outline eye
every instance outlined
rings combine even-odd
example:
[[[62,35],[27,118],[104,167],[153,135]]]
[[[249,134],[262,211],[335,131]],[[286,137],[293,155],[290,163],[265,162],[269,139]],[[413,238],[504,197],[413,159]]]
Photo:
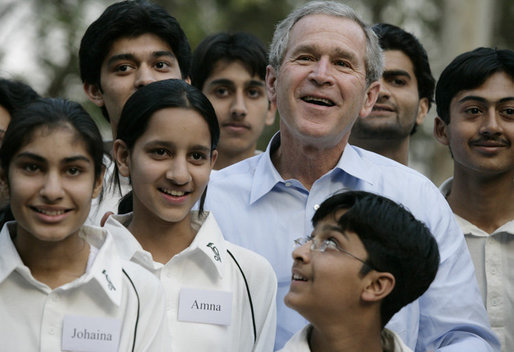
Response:
[[[254,87],[250,87],[247,91],[247,95],[251,98],[255,99],[259,98],[263,96],[263,92],[259,89]]]
[[[81,173],[81,169],[77,167],[69,167],[66,171],[66,173],[70,176],[76,176],[80,174]]]
[[[338,250],[339,247],[335,239],[333,238],[329,238],[324,240],[324,245],[325,245],[327,249],[331,249]]]
[[[228,96],[229,94],[229,89],[225,87],[216,87],[214,90],[214,95],[219,98],[223,98]]]
[[[150,150],[150,153],[154,159],[162,159],[168,156],[169,154],[168,150],[164,148],[155,148]]]
[[[121,64],[117,66],[116,66],[114,70],[115,72],[119,72],[123,73],[127,72],[131,69],[130,65],[126,64]]]
[[[199,152],[192,152],[190,155],[191,159],[196,162],[200,162],[206,160],[207,160],[207,155],[205,153]]]
[[[39,171],[40,169],[39,165],[33,163],[30,163],[23,165],[23,170],[24,170],[29,173],[35,173]]]
[[[160,61],[155,64],[155,67],[160,70],[167,69],[171,66],[168,62],[162,61]]]
[[[476,115],[480,113],[482,111],[477,107],[469,107],[464,110],[465,113],[472,115]]]
[[[335,63],[336,66],[344,68],[351,67],[351,65],[347,62],[349,61],[343,60],[336,60]]]
[[[299,61],[307,61],[305,62],[315,61],[313,56],[307,55],[299,55],[296,60]]]
[[[514,119],[514,108],[512,107],[506,107],[508,108],[504,108],[501,112],[501,114],[509,119]]]
[[[404,79],[396,78],[392,78],[389,82],[391,85],[399,87],[405,86],[407,83],[408,82]]]

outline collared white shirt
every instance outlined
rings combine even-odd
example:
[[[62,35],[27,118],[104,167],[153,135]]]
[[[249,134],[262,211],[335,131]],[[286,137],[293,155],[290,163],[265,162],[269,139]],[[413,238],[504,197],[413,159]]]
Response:
[[[489,234],[465,219],[456,214],[454,215],[463,232],[475,267],[476,275],[493,331],[497,334],[502,345],[502,352],[508,352],[514,351],[514,219],[504,224],[493,232]],[[453,179],[449,177],[440,187],[441,192],[446,196],[450,193]]]
[[[121,334],[119,338],[119,351],[131,351],[135,340],[134,351],[168,351],[171,343],[164,308],[165,295],[161,284],[147,271],[133,263],[121,261],[117,255],[112,237],[106,231],[99,228],[84,226],[80,233],[92,247],[99,249],[89,251],[96,254],[89,264],[86,273],[76,279],[53,290],[33,277],[28,267],[24,265],[11,239],[10,230],[17,224],[10,222],[3,227],[0,236],[0,349],[4,351],[61,351],[65,316],[77,316],[83,320],[92,319],[121,321]],[[83,335],[87,332],[92,336],[95,331],[82,330]]]
[[[389,198],[403,205],[428,226],[438,242],[441,259],[437,276],[425,294],[395,315],[388,324],[388,328],[395,331],[410,348],[417,351],[435,350],[449,344],[447,351],[482,351],[499,350],[497,338],[491,332],[486,312],[482,303],[468,249],[448,204],[433,183],[416,171],[382,156],[350,145],[346,146],[337,165],[314,183],[309,191],[296,179],[283,180],[271,161],[271,149],[275,150],[280,142],[279,135],[275,135],[264,153],[242,161],[219,171],[211,176],[204,208],[213,212],[227,240],[256,252],[267,258],[275,270],[278,280],[277,303],[277,334],[275,348],[280,349],[290,337],[308,322],[296,312],[284,305],[283,298],[289,290],[291,275],[293,240],[312,233],[312,216],[321,203],[334,193],[346,190],[361,190],[376,193]]]
[[[99,197],[92,199],[90,211],[86,223],[87,225],[100,226],[102,218],[107,212],[118,213],[118,206],[121,198],[129,192],[132,188],[130,184],[129,178],[119,175],[121,194],[120,190],[114,181],[115,170],[115,162],[105,155],[102,162],[106,165],[103,180],[103,190],[101,198]]]
[[[276,323],[276,309],[275,305],[276,287],[276,277],[269,263],[259,255],[225,241],[212,213],[200,219],[193,211],[193,225],[199,230],[190,246],[175,256],[166,264],[154,262],[150,253],[144,250],[140,244],[123,224],[128,225],[133,214],[111,216],[104,226],[114,235],[115,241],[123,258],[130,260],[143,266],[160,278],[167,294],[166,310],[168,315],[173,342],[172,346],[174,351],[242,352],[247,351],[271,351],[273,347]],[[181,290],[186,288],[201,292],[232,292],[232,312],[229,325],[223,325],[195,322],[181,321],[178,316],[181,309],[180,302]],[[243,277],[236,263],[229,255],[228,251],[233,254],[247,279],[254,311],[257,335],[255,344],[253,330],[251,306]]]
[[[286,344],[279,352],[311,352],[308,341],[312,329],[312,325],[307,325],[295,334]],[[383,352],[413,352],[408,346],[406,346],[398,335],[392,331],[387,329],[383,329],[381,335],[382,342],[383,348]]]

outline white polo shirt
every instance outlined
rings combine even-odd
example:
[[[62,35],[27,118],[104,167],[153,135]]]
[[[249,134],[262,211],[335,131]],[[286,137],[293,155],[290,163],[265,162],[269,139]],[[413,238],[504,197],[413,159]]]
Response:
[[[175,256],[166,264],[154,262],[151,254],[144,249],[123,224],[128,225],[133,214],[110,216],[105,226],[113,235],[122,257],[142,265],[160,278],[167,294],[166,309],[172,336],[172,350],[177,351],[241,352],[250,351],[273,351],[276,324],[276,309],[275,300],[277,285],[275,274],[269,263],[260,255],[225,241],[213,216],[208,214],[200,219],[197,212],[193,212],[193,224],[199,231],[190,246]],[[256,336],[254,334],[250,301],[241,270],[244,274],[248,283],[255,318]],[[206,314],[201,315],[202,307]],[[229,252],[234,256],[235,260],[230,256]]]
[[[81,351],[100,351],[99,345],[109,345],[107,350],[132,351],[169,351],[171,342],[164,310],[164,292],[159,281],[144,269],[132,263],[120,260],[116,252],[112,237],[108,232],[99,228],[84,226],[79,234],[91,245],[90,256],[86,273],[76,279],[53,290],[33,277],[28,267],[24,265],[11,239],[10,232],[16,226],[15,222],[8,222],[0,233],[0,349],[4,351],[62,351],[68,343],[72,346],[81,346]],[[119,340],[119,348],[115,348]]]
[[[309,324],[295,334],[286,344],[279,352],[311,352],[309,345],[309,336],[311,333],[312,327],[313,326]],[[398,335],[392,331],[385,328],[382,331],[381,335],[383,351],[386,352],[412,352],[412,350],[404,344],[404,343]]]

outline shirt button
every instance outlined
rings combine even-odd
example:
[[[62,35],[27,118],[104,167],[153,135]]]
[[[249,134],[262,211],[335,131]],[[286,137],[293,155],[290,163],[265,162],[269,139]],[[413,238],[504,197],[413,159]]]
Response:
[[[313,206],[314,210],[318,210],[320,206],[319,204],[316,204]]]
[[[49,334],[52,335],[56,334],[55,333],[55,329],[54,328],[50,328],[49,330]]]

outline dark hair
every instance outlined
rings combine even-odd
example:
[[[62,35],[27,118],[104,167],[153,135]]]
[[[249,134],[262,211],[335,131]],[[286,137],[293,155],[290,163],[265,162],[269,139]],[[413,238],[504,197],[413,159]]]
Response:
[[[31,141],[35,133],[39,128],[46,127],[50,129],[66,126],[72,126],[78,140],[82,140],[86,147],[87,151],[93,160],[95,181],[101,177],[103,168],[103,156],[104,154],[101,134],[95,122],[80,104],[63,99],[49,98],[41,98],[26,106],[14,112],[14,116],[6,131],[3,143],[0,149],[0,161],[4,174],[8,174],[11,161],[17,152]],[[12,220],[12,215],[9,205],[3,212],[2,222]]]
[[[8,111],[12,118],[14,111],[23,107],[27,105],[35,100],[39,98],[39,95],[28,85],[20,81],[6,79],[4,78],[0,78],[0,105],[4,107]]]
[[[225,60],[228,62],[240,61],[252,76],[257,75],[263,80],[265,79],[267,62],[267,52],[265,47],[257,37],[252,34],[241,32],[231,34],[227,33],[220,33],[208,36],[197,47],[193,54],[191,69],[191,83],[197,88],[202,89],[205,82],[211,74],[216,64],[220,61]]]
[[[157,111],[167,108],[175,107],[189,109],[198,112],[207,123],[211,137],[211,153],[215,150],[219,139],[220,131],[217,118],[214,109],[208,99],[204,96],[200,90],[192,86],[181,80],[173,79],[159,81],[153,82],[137,90],[127,101],[122,111],[117,131],[117,138],[124,142],[129,150],[133,148],[136,142],[145,132],[152,115]],[[125,213],[132,210],[132,192],[131,192],[121,200],[118,210],[119,213]],[[202,212],[207,188],[202,195],[200,202],[200,212]],[[115,176],[115,182],[119,185],[119,179],[116,167]]]
[[[498,72],[505,72],[514,81],[514,51],[506,49],[502,49],[480,47],[459,55],[445,68],[441,74],[436,87],[436,96],[437,114],[446,124],[450,124],[450,107],[451,101],[460,91],[474,89],[482,85],[489,77]]]
[[[437,243],[427,227],[402,206],[385,197],[362,191],[351,191],[333,195],[322,203],[312,218],[313,227],[328,216],[334,216],[337,211],[342,209],[347,210],[341,217],[335,220],[343,231],[353,231],[362,242],[368,254],[367,262],[369,266],[363,265],[360,275],[365,275],[371,267],[379,271],[391,273],[395,278],[396,283],[390,294],[383,299],[381,306],[381,318],[382,328],[389,321],[391,317],[403,307],[416,299],[426,291],[435,277],[437,272],[440,258]]]
[[[81,41],[79,52],[80,72],[82,81],[96,86],[101,89],[100,81],[101,66],[113,43],[120,38],[134,38],[147,33],[155,34],[169,45],[178,61],[182,78],[188,78],[191,59],[191,49],[187,38],[180,25],[176,19],[159,6],[143,0],[128,0],[112,4],[103,12],[101,16],[88,27]],[[102,109],[104,116],[108,118],[106,111]]]

